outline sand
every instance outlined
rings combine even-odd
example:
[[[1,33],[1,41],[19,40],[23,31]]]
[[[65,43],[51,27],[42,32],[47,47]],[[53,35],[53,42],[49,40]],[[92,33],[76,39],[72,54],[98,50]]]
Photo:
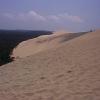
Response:
[[[57,47],[66,35],[69,35],[69,33],[65,32],[55,32],[51,35],[46,35],[40,36],[34,39],[30,39],[26,41],[21,42],[17,47],[13,50],[12,57],[17,58],[24,58],[28,56],[33,55],[39,52],[46,50],[46,49],[55,48],[56,45]]]
[[[56,47],[51,49],[39,52],[31,56],[27,57],[23,59],[18,59],[18,60],[6,65],[0,67],[0,100],[100,100],[100,31],[95,31],[97,32],[92,32],[73,39],[69,41],[64,41],[63,43]]]
[[[34,39],[30,39],[26,41],[21,42],[17,47],[13,50],[12,57],[16,58],[14,59],[24,58],[28,56],[30,56],[45,50],[47,50],[58,47],[59,45],[60,47],[60,45],[65,39],[68,40],[73,38],[79,35],[77,35],[77,34],[65,32],[66,31],[56,31],[58,32],[53,32],[53,34],[51,35],[46,35],[40,36]]]

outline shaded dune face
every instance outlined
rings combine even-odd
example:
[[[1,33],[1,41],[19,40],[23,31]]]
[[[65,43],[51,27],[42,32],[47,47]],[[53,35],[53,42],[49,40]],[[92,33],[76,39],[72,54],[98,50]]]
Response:
[[[75,33],[77,34],[73,33],[61,32],[54,32],[53,34],[49,35],[40,36],[34,39],[32,39],[25,41],[21,43],[13,50],[12,57],[17,58],[22,58],[33,55],[39,52],[49,49],[58,47],[58,46],[64,42],[65,42],[76,37],[81,35],[85,33]]]
[[[0,100],[100,100],[100,31],[95,31],[97,32],[92,32],[73,39],[69,41],[61,43],[60,46],[58,46],[54,48],[39,52],[36,54],[29,57],[27,57],[23,59],[19,59],[9,64],[0,67]]]

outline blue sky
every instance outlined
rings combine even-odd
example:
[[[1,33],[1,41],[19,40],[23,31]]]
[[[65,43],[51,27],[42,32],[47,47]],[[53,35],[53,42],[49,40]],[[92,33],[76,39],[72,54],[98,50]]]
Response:
[[[99,8],[100,4],[100,0],[0,0],[0,29],[22,29],[41,30],[59,30],[78,31],[83,31],[91,29],[91,28],[96,29],[100,28],[100,12]]]

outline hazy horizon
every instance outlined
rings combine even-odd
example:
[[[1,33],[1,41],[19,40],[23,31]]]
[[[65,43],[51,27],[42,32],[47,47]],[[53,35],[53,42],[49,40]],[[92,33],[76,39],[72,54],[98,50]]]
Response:
[[[19,30],[47,30],[51,31],[55,30],[59,30],[78,31],[87,31],[90,29],[96,29],[100,28],[99,18],[100,14],[99,8],[100,0],[76,0],[78,1],[72,0],[40,0],[26,0],[22,1],[18,0],[14,0],[6,1],[8,0],[3,0],[1,1],[0,2],[0,29]]]

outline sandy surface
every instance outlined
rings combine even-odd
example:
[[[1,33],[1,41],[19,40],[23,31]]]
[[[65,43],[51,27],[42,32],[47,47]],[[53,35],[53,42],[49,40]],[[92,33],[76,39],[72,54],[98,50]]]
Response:
[[[72,33],[68,33],[63,31],[58,31],[60,32],[54,32],[54,34],[50,35],[46,35],[40,36],[34,39],[32,39],[22,42],[13,50],[12,57],[17,58],[24,58],[28,56],[33,55],[39,52],[49,49],[54,48],[60,45],[62,41],[66,38],[68,41],[70,38],[74,38],[73,34],[74,35],[76,35]]]
[[[100,31],[96,31],[96,32],[89,33],[71,40],[70,41],[66,41],[58,47],[51,49],[39,52],[33,56],[27,57],[23,59],[20,59],[10,64],[5,65],[0,67],[0,100],[100,100]]]

